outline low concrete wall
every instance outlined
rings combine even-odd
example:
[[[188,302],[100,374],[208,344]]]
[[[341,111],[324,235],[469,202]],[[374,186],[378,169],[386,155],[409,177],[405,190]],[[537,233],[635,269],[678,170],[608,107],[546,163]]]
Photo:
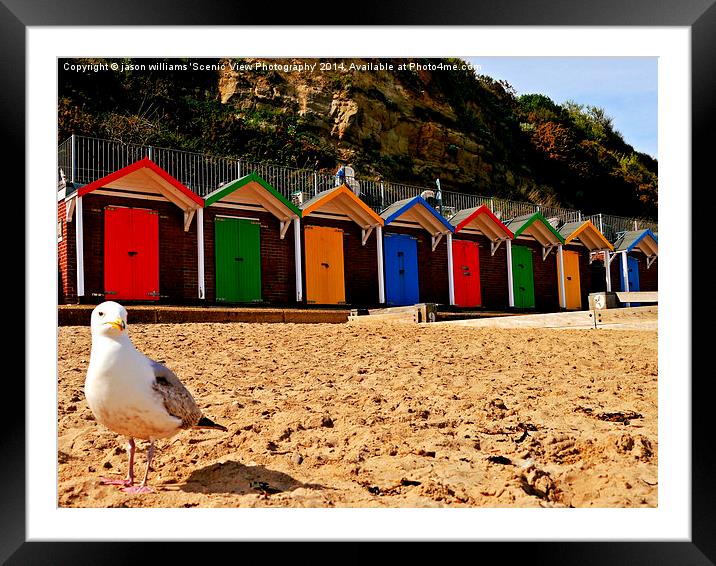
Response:
[[[211,308],[189,307],[143,306],[127,306],[129,324],[176,323],[193,323],[213,322],[218,323],[235,322],[258,323],[345,323],[348,319],[349,310],[307,309],[243,308]],[[59,305],[58,310],[58,326],[88,326],[94,305]]]

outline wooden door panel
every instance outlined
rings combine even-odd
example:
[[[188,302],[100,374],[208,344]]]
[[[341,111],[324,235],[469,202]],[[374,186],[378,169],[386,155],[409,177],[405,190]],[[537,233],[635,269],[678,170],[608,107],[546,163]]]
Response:
[[[386,304],[394,306],[411,305],[419,302],[419,288],[417,250],[417,241],[409,235],[402,234],[386,233],[384,240],[385,271],[386,281]]]
[[[514,285],[515,306],[519,308],[533,308],[535,305],[532,253],[530,249],[524,246],[512,246],[513,279]]]
[[[464,240],[453,240],[453,270],[455,290],[455,301],[458,306],[477,306],[481,305],[481,293],[479,259],[479,245],[475,242]]]
[[[306,299],[308,303],[321,304],[334,304],[345,303],[345,293],[343,243],[343,231],[339,229],[315,226],[305,226],[304,231],[304,237],[306,284]]]
[[[133,296],[139,300],[159,300],[159,253],[158,230],[158,215],[156,211],[143,209],[132,209],[132,248],[129,252],[132,264]]]

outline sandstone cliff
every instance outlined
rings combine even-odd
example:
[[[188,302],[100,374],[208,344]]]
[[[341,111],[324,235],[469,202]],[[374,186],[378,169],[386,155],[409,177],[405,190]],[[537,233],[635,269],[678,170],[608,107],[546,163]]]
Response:
[[[509,85],[466,71],[428,70],[395,70],[407,60],[346,60],[340,69],[333,60],[210,59],[201,71],[149,71],[103,78],[101,82],[78,73],[60,73],[60,139],[73,133],[108,137],[198,151],[270,161],[284,165],[331,170],[342,160],[352,161],[358,175],[432,186],[438,177],[444,189],[534,201],[626,215],[655,216],[657,199],[656,161],[633,150],[600,114],[576,108],[579,119],[543,96],[517,97]],[[393,70],[352,70],[348,64],[369,67],[390,61],[395,65]],[[314,64],[314,70],[292,70],[287,67]]]

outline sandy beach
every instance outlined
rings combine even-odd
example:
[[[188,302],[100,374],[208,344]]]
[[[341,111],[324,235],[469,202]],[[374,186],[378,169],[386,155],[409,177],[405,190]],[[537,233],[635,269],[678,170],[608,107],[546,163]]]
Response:
[[[130,324],[129,333],[138,349],[172,369],[192,393],[205,414],[227,427],[228,431],[183,431],[171,439],[159,441],[149,482],[156,491],[145,495],[128,495],[115,486],[99,485],[99,475],[127,475],[126,440],[95,422],[82,391],[92,343],[88,326],[58,327],[58,503],[59,507],[654,507],[658,505],[657,464],[657,332],[635,330],[474,328],[441,324],[264,324],[238,323]],[[147,442],[139,442],[135,473],[143,476]]]

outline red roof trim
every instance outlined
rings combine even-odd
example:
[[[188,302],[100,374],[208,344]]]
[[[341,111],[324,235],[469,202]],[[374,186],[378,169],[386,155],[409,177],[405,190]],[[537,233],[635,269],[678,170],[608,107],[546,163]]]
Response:
[[[144,158],[110,174],[102,178],[96,180],[82,187],[78,191],[78,196],[83,196],[95,190],[105,186],[143,168],[150,169],[169,183],[185,196],[201,207],[204,200],[157,165],[147,157]]]
[[[476,217],[481,214],[486,214],[512,239],[514,239],[514,235],[510,229],[502,223],[486,205],[480,205],[473,213],[457,225],[455,229],[456,233],[460,231]]]

